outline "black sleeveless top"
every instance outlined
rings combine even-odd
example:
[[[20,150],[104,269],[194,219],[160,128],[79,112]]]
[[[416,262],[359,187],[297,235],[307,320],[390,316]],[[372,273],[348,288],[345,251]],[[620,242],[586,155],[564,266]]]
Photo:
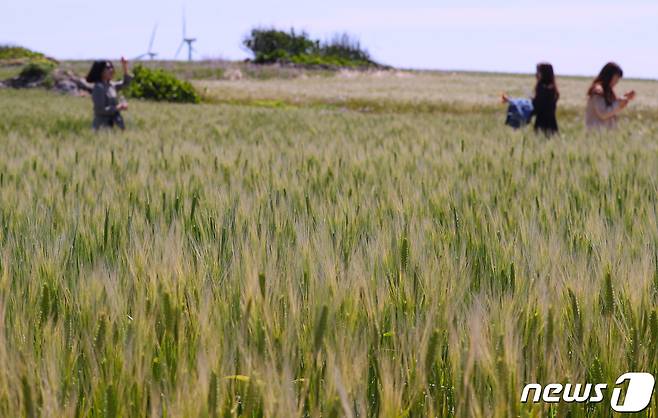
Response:
[[[547,134],[554,134],[559,131],[556,116],[556,111],[558,98],[558,94],[553,86],[548,86],[544,84],[539,84],[537,88],[533,103],[535,119],[534,129],[538,131],[542,131]]]

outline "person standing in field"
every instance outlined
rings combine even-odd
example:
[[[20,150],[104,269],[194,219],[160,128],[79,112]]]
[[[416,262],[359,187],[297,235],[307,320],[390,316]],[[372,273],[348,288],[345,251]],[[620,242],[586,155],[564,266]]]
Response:
[[[532,101],[535,120],[534,128],[536,132],[541,132],[548,136],[556,134],[559,132],[556,115],[557,105],[560,95],[557,86],[553,66],[549,63],[538,63],[536,69],[536,74],[537,82],[535,88],[535,93]]]
[[[539,63],[536,68],[536,77],[537,81],[534,91],[534,96],[531,100],[523,98],[510,98],[507,94],[503,93],[502,98],[502,102],[508,104],[508,117],[505,123],[516,128],[520,127],[530,122],[532,117],[535,116],[535,121],[534,128],[536,132],[541,132],[548,136],[556,134],[559,132],[556,116],[557,103],[560,95],[558,90],[552,65],[548,63]]]
[[[94,83],[92,93],[92,97],[94,113],[93,125],[94,131],[103,128],[112,128],[116,126],[123,130],[125,126],[121,113],[122,110],[126,110],[129,107],[125,101],[119,101],[117,94],[118,91],[128,86],[132,78],[128,71],[128,63],[126,59],[122,57],[121,61],[123,72],[123,80],[120,82],[113,82],[114,73],[114,67],[111,61],[105,60],[95,61],[92,66],[86,78],[87,82]]]
[[[620,66],[615,63],[611,62],[606,64],[591,85],[587,93],[588,97],[585,118],[586,126],[590,129],[615,128],[617,125],[618,114],[635,98],[636,93],[632,90],[624,94],[623,98],[618,98],[614,92],[614,88],[623,76],[623,72]]]

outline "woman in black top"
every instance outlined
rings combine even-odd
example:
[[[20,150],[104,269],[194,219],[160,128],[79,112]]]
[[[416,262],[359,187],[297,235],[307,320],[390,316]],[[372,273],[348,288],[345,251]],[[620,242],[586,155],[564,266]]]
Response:
[[[554,72],[552,65],[548,63],[541,63],[537,65],[537,83],[535,89],[535,95],[533,99],[533,103],[535,119],[534,129],[538,132],[540,131],[548,136],[555,134],[559,132],[556,116],[557,103],[560,95],[556,84]]]

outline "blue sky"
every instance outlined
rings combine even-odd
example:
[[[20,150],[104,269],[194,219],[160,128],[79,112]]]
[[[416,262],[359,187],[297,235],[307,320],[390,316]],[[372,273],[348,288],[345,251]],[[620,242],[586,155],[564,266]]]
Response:
[[[133,57],[145,51],[154,23],[159,23],[154,48],[164,58],[172,58],[180,42],[182,10],[186,10],[188,35],[197,37],[198,57],[240,59],[249,56],[241,47],[241,41],[252,26],[295,27],[321,39],[329,38],[332,33],[346,31],[358,37],[376,59],[387,64],[407,68],[455,69],[518,72],[533,72],[536,61],[547,60],[553,63],[558,73],[588,75],[596,73],[607,60],[617,60],[630,77],[658,78],[658,0],[582,0],[525,1],[511,0],[490,1],[480,0],[444,1],[410,0],[405,1],[373,0],[358,1],[338,0],[318,2],[295,0],[264,1],[168,0],[117,0],[102,2],[75,0],[0,0],[0,42],[21,44],[59,58]]]

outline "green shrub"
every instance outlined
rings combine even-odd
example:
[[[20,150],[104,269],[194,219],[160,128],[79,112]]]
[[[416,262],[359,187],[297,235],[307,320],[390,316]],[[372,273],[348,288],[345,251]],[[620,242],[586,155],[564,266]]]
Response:
[[[26,64],[21,70],[18,76],[8,81],[11,86],[16,88],[33,87],[39,86],[48,88],[52,87],[54,81],[52,75],[55,65],[53,62],[43,59],[37,59]]]
[[[125,93],[130,97],[161,101],[188,103],[200,103],[200,96],[189,82],[180,80],[176,76],[171,73],[161,69],[150,69],[140,65],[134,67],[134,79]]]
[[[297,35],[292,28],[289,33],[280,30],[255,28],[243,42],[244,46],[251,50],[254,55],[254,59],[256,63],[263,63],[286,62],[292,57],[300,55],[311,54],[316,53],[319,46],[317,42],[311,40],[304,31]]]
[[[322,45],[320,49],[321,56],[332,57],[341,59],[345,61],[368,63],[372,63],[370,55],[368,51],[362,48],[359,41],[346,33],[335,35],[332,39]]]
[[[19,75],[20,78],[28,80],[41,80],[51,75],[51,74],[55,67],[55,64],[50,61],[43,59],[38,59],[28,63],[28,64],[23,67]]]

